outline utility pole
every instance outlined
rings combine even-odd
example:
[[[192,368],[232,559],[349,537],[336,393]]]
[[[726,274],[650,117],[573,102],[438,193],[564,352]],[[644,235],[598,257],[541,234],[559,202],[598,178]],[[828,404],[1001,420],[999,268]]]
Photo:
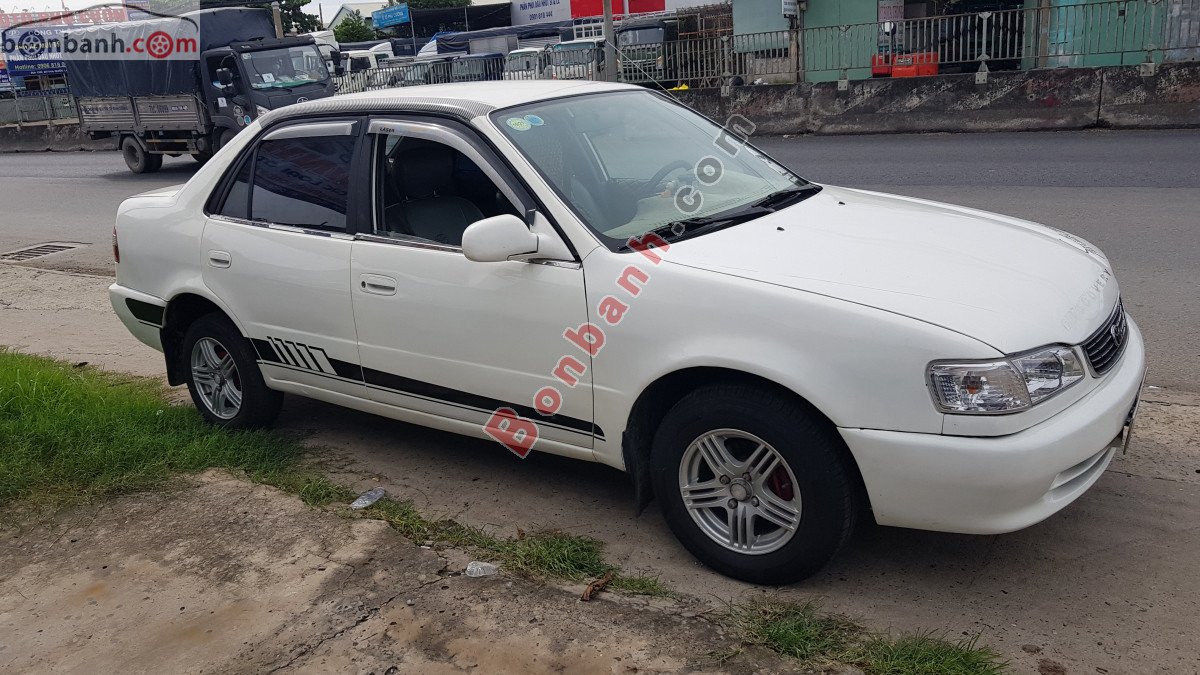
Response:
[[[618,77],[616,62],[615,35],[613,19],[612,0],[603,0],[603,20],[604,58],[605,65],[604,80],[616,81]]]
[[[276,38],[282,38],[284,35],[281,16],[281,10],[279,2],[275,1],[271,5],[274,24],[276,34]]]

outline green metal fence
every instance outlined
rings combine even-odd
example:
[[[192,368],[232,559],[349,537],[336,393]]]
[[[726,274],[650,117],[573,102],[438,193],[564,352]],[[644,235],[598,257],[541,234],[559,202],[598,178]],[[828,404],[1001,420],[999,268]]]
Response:
[[[802,66],[806,79],[820,80],[869,76],[873,62],[888,61],[892,55],[935,54],[939,73],[973,71],[985,63],[989,69],[1117,65],[1129,65],[1146,62],[1183,61],[1200,59],[1200,0],[1112,0],[1069,4],[1055,0],[1045,7],[961,14],[806,29],[801,32]]]

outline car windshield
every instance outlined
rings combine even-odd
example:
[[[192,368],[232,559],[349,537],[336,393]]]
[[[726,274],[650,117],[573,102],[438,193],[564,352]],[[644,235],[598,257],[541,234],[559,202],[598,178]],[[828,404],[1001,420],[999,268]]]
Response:
[[[571,44],[558,44],[552,50],[554,62],[558,65],[571,65],[588,64],[594,60],[598,44],[591,42],[583,42]]]
[[[537,56],[535,53],[510,53],[506,58],[505,68],[509,70],[532,70],[536,68]]]
[[[613,250],[621,249],[628,239],[654,230],[669,240],[747,221],[818,189],[697,113],[650,92],[632,91],[577,96],[503,109],[492,114],[492,120],[584,222]]]
[[[618,41],[621,46],[631,46],[655,44],[662,43],[665,31],[662,27],[647,27],[649,28],[631,29],[623,31],[618,34]]]
[[[329,77],[325,62],[319,51],[311,45],[265,50],[241,54],[253,88],[257,90],[287,88],[326,81]]]

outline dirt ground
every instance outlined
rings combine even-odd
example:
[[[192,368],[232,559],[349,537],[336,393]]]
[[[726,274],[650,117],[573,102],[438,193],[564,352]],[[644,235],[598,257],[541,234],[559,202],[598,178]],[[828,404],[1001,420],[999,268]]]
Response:
[[[993,537],[960,536],[867,526],[828,569],[804,583],[774,592],[729,580],[699,567],[674,540],[656,511],[633,514],[631,489],[622,475],[610,469],[537,454],[524,462],[484,442],[427,430],[294,397],[286,402],[281,427],[305,432],[331,474],[359,488],[381,485],[397,498],[410,499],[424,512],[503,533],[549,526],[606,541],[609,559],[630,571],[653,574],[690,598],[682,606],[658,610],[623,601],[603,605],[616,614],[597,614],[591,605],[562,603],[584,613],[560,615],[565,631],[530,634],[513,619],[549,616],[537,594],[561,604],[566,592],[513,582],[520,593],[490,593],[488,603],[475,602],[460,577],[442,594],[386,567],[396,555],[358,522],[311,526],[302,509],[274,524],[293,534],[297,547],[277,551],[251,537],[221,550],[243,570],[248,587],[274,589],[249,601],[237,585],[208,574],[220,565],[145,568],[148,580],[183,576],[174,593],[142,593],[167,604],[126,603],[68,625],[63,617],[83,616],[90,600],[76,596],[99,582],[78,569],[105,564],[44,557],[46,544],[0,553],[6,590],[32,582],[49,605],[15,602],[7,590],[0,592],[0,628],[57,622],[56,661],[63,669],[85,662],[87,634],[103,640],[109,655],[158,644],[157,629],[180,607],[227,608],[231,625],[240,611],[265,615],[254,626],[285,626],[277,633],[169,623],[213,632],[229,650],[205,648],[199,653],[239,657],[209,664],[209,670],[266,669],[289,662],[295,670],[387,670],[385,663],[434,672],[433,665],[459,667],[509,651],[539,654],[538,664],[588,664],[613,673],[629,665],[652,672],[714,667],[698,660],[721,641],[700,610],[769,592],[800,601],[820,597],[826,606],[877,630],[931,630],[951,635],[976,633],[1010,659],[1017,673],[1200,673],[1200,565],[1200,396],[1148,386],[1129,455],[1118,457],[1097,485],[1063,513],[1022,532]],[[0,344],[143,375],[162,375],[161,355],[133,340],[112,314],[104,291],[112,279],[0,266]],[[79,555],[119,545],[122,537],[146,537],[141,516],[173,496],[150,496],[106,507],[97,518],[128,508],[125,518],[111,523],[106,539],[79,537]],[[385,577],[384,589],[373,590],[358,577],[322,577],[332,570],[294,572],[312,553],[373,556],[373,563],[344,563]],[[265,517],[217,499],[214,514],[252,529]],[[218,527],[208,537],[198,534],[177,537],[172,562],[226,534]],[[0,666],[38,649],[24,628],[16,647],[0,645]],[[350,528],[357,543],[328,544],[312,539],[323,527]],[[456,636],[430,652],[417,617]],[[341,609],[336,597],[363,598],[369,616]],[[731,669],[774,668],[751,655]],[[465,566],[465,560],[425,574],[427,581]],[[403,564],[424,570],[422,554],[408,551]],[[453,611],[464,617],[456,628],[440,622]],[[210,480],[197,489],[201,496],[223,482]],[[424,602],[443,613],[422,615]],[[485,648],[472,647],[478,629]],[[692,632],[650,633],[658,628]],[[261,498],[272,505],[287,497]]]
[[[382,521],[346,519],[307,507],[297,498],[213,470],[166,493],[127,497],[63,516],[59,525],[4,532],[0,555],[4,591],[0,598],[0,670],[8,672],[175,672],[506,673],[649,673],[709,670],[732,672],[786,671],[789,664],[766,652],[750,650],[721,665],[708,651],[736,649],[736,641],[708,620],[696,603],[606,597],[583,603],[577,600],[581,588],[554,588],[502,575],[474,578],[461,575],[468,559],[460,552],[430,550],[403,539]]]

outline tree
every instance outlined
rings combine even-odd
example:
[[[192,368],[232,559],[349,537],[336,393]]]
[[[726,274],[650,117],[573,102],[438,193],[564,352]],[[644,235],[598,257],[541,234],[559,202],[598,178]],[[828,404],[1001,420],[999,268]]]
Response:
[[[303,7],[308,4],[311,0],[279,0],[280,4],[282,26],[286,34],[299,34],[322,30],[323,28],[319,17],[304,11]]]
[[[340,43],[362,42],[376,39],[375,31],[369,26],[359,11],[353,9],[342,21],[338,23],[334,29],[335,38]]]

